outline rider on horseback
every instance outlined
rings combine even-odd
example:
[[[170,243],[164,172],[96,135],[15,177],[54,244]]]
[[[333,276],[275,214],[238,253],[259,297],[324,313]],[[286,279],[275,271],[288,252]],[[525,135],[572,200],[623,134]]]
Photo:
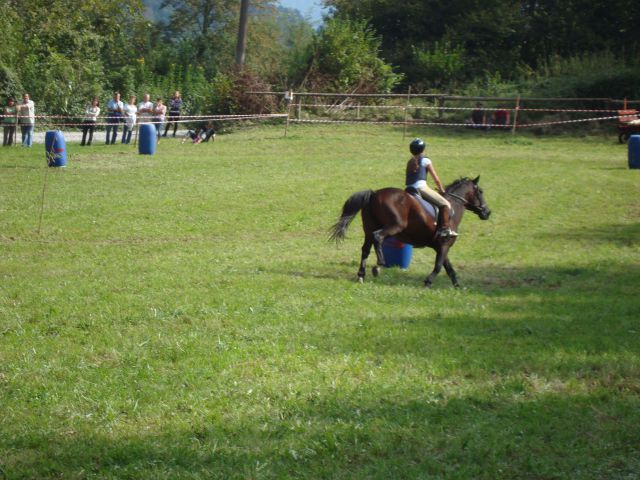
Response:
[[[438,176],[430,159],[423,155],[426,145],[423,140],[416,138],[410,144],[411,159],[408,161],[406,171],[406,186],[416,189],[420,194],[423,199],[435,205],[439,208],[438,228],[436,236],[446,238],[459,236],[458,234],[449,227],[449,218],[451,209],[451,205],[444,197],[444,188]],[[426,182],[428,173],[431,173],[440,193],[437,192],[429,187]]]

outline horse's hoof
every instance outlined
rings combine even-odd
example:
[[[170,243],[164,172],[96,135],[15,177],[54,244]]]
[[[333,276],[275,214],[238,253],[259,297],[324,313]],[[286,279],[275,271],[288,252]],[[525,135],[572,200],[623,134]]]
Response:
[[[363,284],[364,282],[364,278],[359,276],[358,278],[357,276],[357,281],[359,284]]]
[[[377,266],[376,266],[372,268],[372,273],[374,277],[378,277],[380,273],[380,268]]]
[[[424,282],[424,288],[426,289],[430,289],[432,285],[432,283],[430,282]]]

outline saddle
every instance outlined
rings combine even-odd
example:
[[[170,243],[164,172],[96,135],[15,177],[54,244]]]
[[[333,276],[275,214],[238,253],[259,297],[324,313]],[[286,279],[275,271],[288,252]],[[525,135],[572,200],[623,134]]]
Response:
[[[422,197],[417,189],[413,187],[406,187],[404,191],[413,196],[419,203],[427,215],[432,217],[437,222],[439,214],[439,208],[431,203],[422,198]],[[454,215],[454,210],[452,207],[450,210],[449,216],[450,218]]]
[[[408,187],[404,190],[416,199],[419,203],[427,215],[431,217],[437,221],[439,213],[439,209],[434,205],[423,199],[419,192],[416,188],[412,187]]]

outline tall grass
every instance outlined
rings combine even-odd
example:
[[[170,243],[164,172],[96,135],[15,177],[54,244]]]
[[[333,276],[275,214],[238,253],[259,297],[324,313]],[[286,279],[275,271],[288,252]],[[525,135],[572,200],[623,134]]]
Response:
[[[237,132],[198,147],[165,140],[154,157],[136,155],[130,147],[69,147],[69,167],[45,173],[44,152],[14,148],[0,151],[0,478],[349,478],[636,478],[640,473],[640,377],[638,172],[627,170],[625,150],[609,138],[537,138],[488,133],[414,130],[408,134],[427,136],[428,151],[444,181],[478,174],[494,216],[486,223],[467,212],[451,257],[464,289],[454,290],[443,273],[429,292],[420,287],[434,262],[431,251],[416,251],[409,271],[385,270],[380,278],[358,285],[355,280],[362,239],[357,221],[340,249],[325,240],[348,195],[360,189],[402,185],[407,147],[400,131],[373,127],[295,127],[285,139],[280,128],[264,127]],[[45,175],[47,183],[41,232],[36,233]]]

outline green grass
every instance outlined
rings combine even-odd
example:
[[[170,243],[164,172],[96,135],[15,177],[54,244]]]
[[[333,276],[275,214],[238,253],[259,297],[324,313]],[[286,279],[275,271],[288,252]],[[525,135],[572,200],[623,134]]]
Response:
[[[444,181],[479,174],[493,216],[487,223],[467,212],[450,256],[464,289],[454,290],[443,271],[429,292],[420,287],[433,266],[433,251],[416,251],[409,271],[389,270],[359,286],[355,281],[362,239],[359,219],[339,249],[325,239],[347,196],[360,189],[402,185],[407,143],[400,130],[363,126],[293,127],[284,139],[282,127],[264,126],[221,136],[216,143],[196,146],[165,140],[154,157],[136,155],[134,148],[69,145],[69,167],[46,172],[43,146],[0,150],[0,478],[262,479],[423,479],[432,478],[631,479],[640,477],[640,231],[639,172],[626,169],[626,151],[611,138],[539,138],[447,130],[409,133],[428,137],[428,151]],[[44,177],[47,189],[41,231],[37,232]]]

